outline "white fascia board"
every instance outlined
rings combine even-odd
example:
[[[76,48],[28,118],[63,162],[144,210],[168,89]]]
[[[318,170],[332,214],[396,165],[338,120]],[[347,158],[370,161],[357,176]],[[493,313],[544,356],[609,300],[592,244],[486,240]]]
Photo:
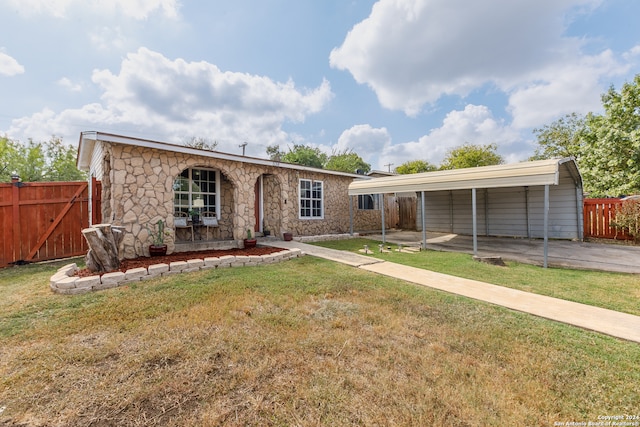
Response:
[[[90,131],[92,132],[82,132],[80,138],[78,164],[80,168],[81,160],[83,167],[85,160],[88,167],[93,146],[90,141],[94,142],[98,140],[113,143],[136,146],[191,155],[252,164],[264,166],[270,166],[301,171],[313,172],[325,174],[343,176],[364,180],[373,179],[370,177],[357,174],[315,168],[288,163],[280,162],[276,162],[272,160],[238,155],[216,151],[204,150],[181,145],[105,133]],[[79,157],[81,152],[83,152],[83,158]],[[86,156],[88,160],[83,159]]]
[[[562,160],[556,159],[538,161],[482,167],[430,172],[416,174],[377,178],[367,181],[354,181],[349,186],[349,195],[354,195],[380,193],[388,193],[450,190],[480,188],[490,188],[547,185],[559,185],[559,166]],[[562,162],[571,161],[575,162],[571,159],[563,159]]]

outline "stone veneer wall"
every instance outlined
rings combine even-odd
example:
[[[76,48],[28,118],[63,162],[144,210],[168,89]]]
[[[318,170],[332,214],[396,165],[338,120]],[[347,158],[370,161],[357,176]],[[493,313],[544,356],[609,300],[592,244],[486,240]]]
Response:
[[[170,254],[175,250],[175,239],[173,218],[174,204],[173,184],[175,177],[188,167],[199,167],[216,169],[221,172],[220,238],[239,241],[246,237],[246,229],[254,229],[254,190],[256,181],[263,174],[264,206],[264,224],[279,238],[284,231],[300,236],[305,236],[348,232],[350,228],[349,211],[349,199],[347,188],[353,178],[310,171],[304,171],[191,155],[130,145],[104,142],[103,221],[124,227],[125,235],[122,243],[123,257],[128,259],[148,255],[149,235],[147,227],[161,219],[165,221],[169,234],[165,239]],[[324,220],[299,220],[298,215],[298,182],[300,178],[324,181]],[[379,212],[376,224],[374,213],[358,210],[356,205],[354,211],[354,221],[359,229],[365,230],[379,228]]]
[[[264,229],[269,230],[273,236],[281,236],[284,231],[281,227],[283,212],[283,203],[281,186],[278,177],[271,175],[265,175],[263,181],[263,193],[264,197],[263,212],[263,225]]]
[[[380,209],[370,210],[358,210],[358,200],[357,196],[353,196],[351,202],[353,207],[354,217],[354,231],[376,231],[381,230],[382,224],[382,217]]]
[[[380,229],[381,215],[380,210],[357,210],[357,197],[348,197],[348,187],[353,178],[309,172],[299,172],[288,176],[288,185],[291,190],[287,203],[291,203],[293,208],[285,212],[288,217],[289,229],[284,231],[288,231],[297,236],[309,236],[350,232],[350,216],[349,203],[352,203],[354,224],[354,231],[366,231]],[[299,219],[299,179],[308,179],[322,181],[324,193],[324,219]]]

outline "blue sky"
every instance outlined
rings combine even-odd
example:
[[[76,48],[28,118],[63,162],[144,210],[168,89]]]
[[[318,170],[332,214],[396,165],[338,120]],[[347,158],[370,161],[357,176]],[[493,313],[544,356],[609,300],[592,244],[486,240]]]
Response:
[[[410,160],[423,159],[438,165],[449,150],[464,143],[495,144],[508,162],[527,160],[536,144],[532,131],[568,113],[600,112],[600,96],[611,84],[617,88],[640,72],[640,2],[629,0],[376,0],[238,0],[230,1],[127,0],[0,0],[3,27],[0,43],[0,134],[19,140],[48,140],[53,134],[76,146],[81,131],[92,130],[179,143],[196,136],[218,142],[218,150],[241,154],[240,144],[247,141],[246,154],[264,158],[267,145],[309,144],[330,153],[353,149],[376,169],[386,170]]]

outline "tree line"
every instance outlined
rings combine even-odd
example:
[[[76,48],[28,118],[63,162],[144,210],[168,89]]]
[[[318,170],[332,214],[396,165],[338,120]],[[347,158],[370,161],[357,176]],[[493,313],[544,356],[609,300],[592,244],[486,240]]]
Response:
[[[619,92],[612,86],[601,97],[604,112],[601,114],[589,113],[584,116],[576,113],[568,114],[550,124],[534,130],[537,140],[538,146],[533,159],[572,156],[576,158],[583,178],[585,190],[591,197],[620,196],[640,193],[640,73],[632,81],[625,83]]]
[[[77,151],[74,147],[65,145],[62,139],[54,136],[49,141],[41,142],[36,142],[31,139],[25,144],[10,139],[6,137],[0,137],[0,182],[11,182],[12,176],[17,175],[22,182],[61,181],[75,181],[86,180],[87,176],[85,172],[78,170],[76,165]]]

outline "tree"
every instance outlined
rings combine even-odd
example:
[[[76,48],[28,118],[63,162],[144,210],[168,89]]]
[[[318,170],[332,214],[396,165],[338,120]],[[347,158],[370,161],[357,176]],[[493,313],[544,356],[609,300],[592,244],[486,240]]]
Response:
[[[6,137],[0,137],[0,182],[11,182],[11,175],[18,172],[17,167],[18,164],[20,146]]]
[[[0,182],[10,182],[12,174],[17,174],[23,182],[54,181],[69,181],[86,179],[86,173],[78,170],[76,165],[77,151],[74,147],[64,145],[61,139],[54,136],[48,142],[34,142],[31,138],[26,145],[9,139],[5,137],[0,138]]]
[[[417,173],[428,172],[437,170],[437,167],[424,160],[414,160],[412,161],[408,161],[395,168],[395,172],[399,174],[412,174]]]
[[[192,137],[184,141],[183,145],[193,148],[211,151],[215,151],[218,145],[218,141],[212,141],[206,138],[192,136]]]
[[[585,125],[585,118],[575,113],[570,113],[548,125],[534,129],[533,132],[536,136],[538,145],[533,156],[528,160],[537,160],[550,159],[556,157],[574,157],[579,160],[582,149],[582,144],[580,136],[584,129]]]
[[[272,145],[268,146],[267,145],[266,152],[269,157],[270,159],[271,160],[280,162],[285,154],[285,152],[281,151],[279,147],[279,145],[275,145],[271,146]]]
[[[497,148],[497,144],[477,145],[467,143],[459,147],[454,148],[449,151],[445,157],[441,169],[445,170],[450,169],[456,169],[483,166],[503,164],[503,157],[496,153]]]
[[[87,176],[85,172],[79,170],[76,165],[77,151],[74,147],[63,144],[62,139],[54,137],[45,145],[45,151],[47,162],[47,166],[45,170],[44,179],[48,181],[76,181],[85,180]]]
[[[45,170],[46,162],[45,154],[41,142],[37,143],[30,139],[27,145],[20,146],[19,153],[19,163],[17,166],[17,172],[23,182],[35,182],[44,181],[46,172]]]
[[[608,91],[602,97],[604,115],[589,113],[586,118],[585,126],[580,136],[582,143],[579,165],[585,181],[585,189],[593,196],[616,196],[640,192],[640,74],[637,74],[632,83],[625,83],[619,93],[611,86]]]
[[[351,173],[356,173],[358,170],[365,174],[371,170],[371,165],[367,163],[357,154],[350,150],[346,150],[341,153],[335,153],[330,156],[325,166],[326,169]]]
[[[614,219],[611,223],[612,225],[623,229],[637,241],[640,240],[640,199],[627,199],[616,210]]]
[[[323,168],[327,161],[327,155],[318,148],[315,148],[300,144],[295,144],[286,153],[279,150],[279,146],[271,146],[267,147],[267,152],[273,160],[276,160],[275,156],[280,156],[280,160],[284,162],[319,168]]]

